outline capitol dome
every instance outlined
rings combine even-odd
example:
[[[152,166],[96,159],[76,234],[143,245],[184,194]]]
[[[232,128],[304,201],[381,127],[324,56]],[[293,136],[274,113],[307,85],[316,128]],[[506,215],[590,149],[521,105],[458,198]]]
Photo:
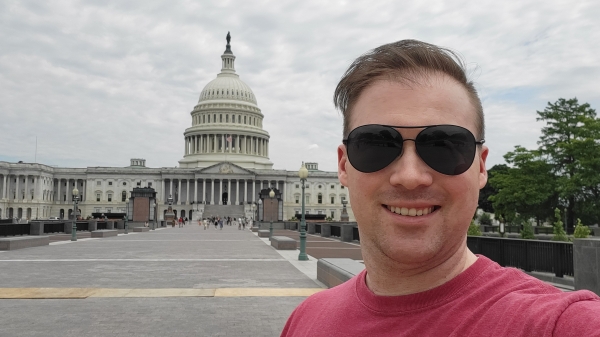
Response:
[[[221,55],[222,63],[221,72],[202,89],[198,102],[191,113],[192,121],[192,126],[185,131],[185,149],[184,158],[178,162],[182,168],[204,168],[224,162],[233,163],[241,167],[251,169],[272,169],[273,164],[269,159],[269,133],[262,128],[264,116],[257,104],[256,98],[250,87],[240,79],[236,73],[234,65],[236,57],[231,50],[229,33],[225,52]]]
[[[220,73],[218,77],[207,84],[201,92],[198,103],[205,101],[219,99],[226,99],[250,102],[250,103],[257,104],[254,94],[248,85],[241,80],[237,74]]]

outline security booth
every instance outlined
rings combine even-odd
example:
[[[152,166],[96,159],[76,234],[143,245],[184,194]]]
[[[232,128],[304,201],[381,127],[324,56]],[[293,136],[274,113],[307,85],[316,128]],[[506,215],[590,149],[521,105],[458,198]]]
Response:
[[[141,188],[133,188],[127,209],[127,217],[128,221],[139,222],[155,222],[157,205],[156,200],[156,192],[153,188],[147,187]]]

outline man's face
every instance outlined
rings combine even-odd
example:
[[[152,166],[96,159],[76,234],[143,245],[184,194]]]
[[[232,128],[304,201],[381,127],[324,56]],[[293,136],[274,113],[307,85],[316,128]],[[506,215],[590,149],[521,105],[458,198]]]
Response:
[[[353,212],[358,224],[365,258],[386,259],[404,264],[417,266],[446,259],[465,244],[466,232],[477,205],[479,189],[485,185],[487,178],[485,163],[488,151],[486,147],[478,148],[474,162],[468,170],[460,175],[450,176],[438,173],[422,161],[416,152],[414,141],[405,141],[402,155],[382,170],[371,173],[364,173],[355,169],[348,160],[345,145],[340,145],[338,149],[338,173],[341,183],[348,187]],[[476,135],[476,113],[464,88],[452,79],[442,75],[432,75],[409,87],[394,81],[382,80],[376,81],[362,92],[352,109],[350,123],[350,130],[362,125],[377,124],[404,126],[417,126],[447,124],[462,126]],[[418,211],[433,210],[430,214],[418,216],[402,215],[389,210],[390,206]],[[397,129],[404,139],[414,139],[422,129]]]

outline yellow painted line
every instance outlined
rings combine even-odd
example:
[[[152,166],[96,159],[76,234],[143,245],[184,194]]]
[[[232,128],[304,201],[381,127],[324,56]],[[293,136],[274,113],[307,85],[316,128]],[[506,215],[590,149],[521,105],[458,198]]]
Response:
[[[163,289],[160,288],[156,289],[132,289],[122,297],[213,297],[215,293],[215,289],[200,289],[178,288],[169,288]],[[109,296],[112,297],[120,297],[118,296]],[[110,297],[108,296],[102,296],[105,297]]]
[[[288,297],[292,296],[299,297],[307,297],[325,289],[319,288],[218,288],[215,293],[215,297],[249,297],[253,296],[260,297]]]
[[[307,297],[325,289],[317,288],[229,288],[207,289],[183,288],[130,289],[102,288],[0,288],[0,299],[74,299],[97,298],[153,298],[176,297]]]
[[[83,299],[89,297],[92,293],[94,289],[90,288],[0,288],[0,299]]]

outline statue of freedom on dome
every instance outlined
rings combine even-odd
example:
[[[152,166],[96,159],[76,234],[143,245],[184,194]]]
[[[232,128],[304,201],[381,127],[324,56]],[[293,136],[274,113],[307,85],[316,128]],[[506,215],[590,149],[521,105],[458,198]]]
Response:
[[[227,43],[228,44],[230,44],[231,36],[229,30],[228,33],[226,37]]]

